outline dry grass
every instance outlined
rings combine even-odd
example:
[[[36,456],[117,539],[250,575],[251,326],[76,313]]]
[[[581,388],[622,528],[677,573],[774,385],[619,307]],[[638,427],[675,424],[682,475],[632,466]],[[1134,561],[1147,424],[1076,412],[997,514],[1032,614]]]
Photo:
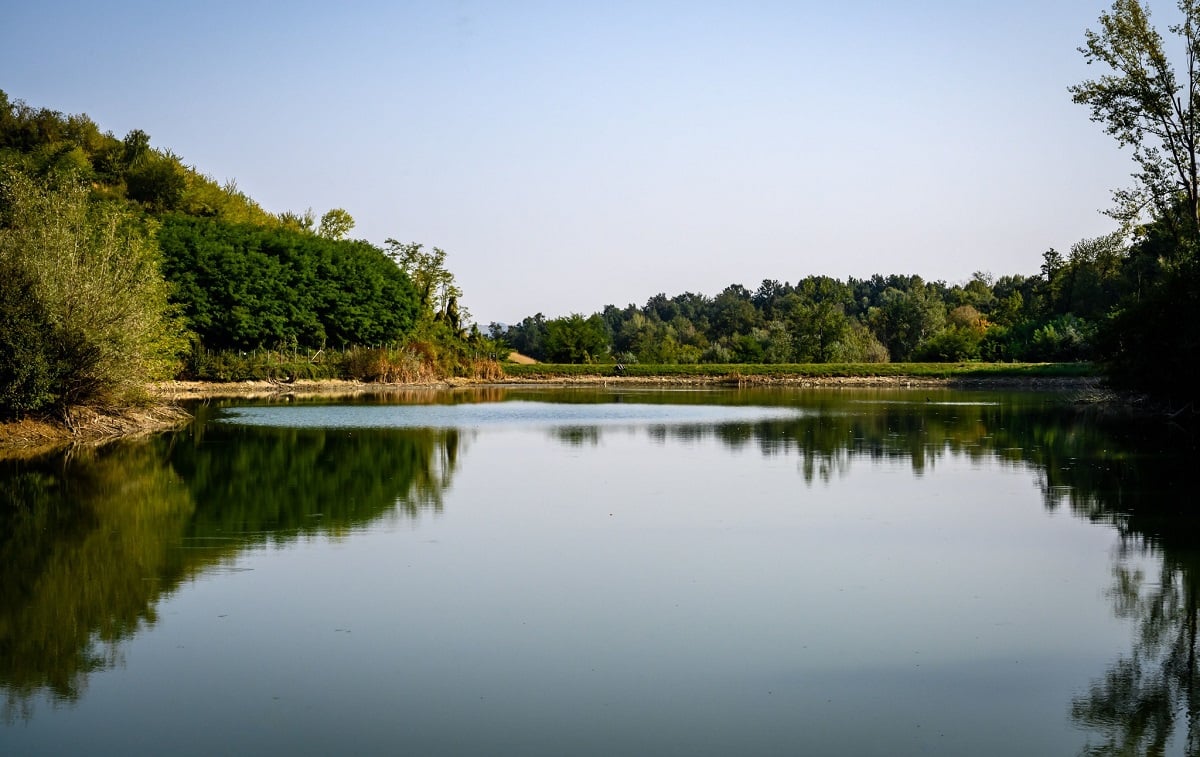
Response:
[[[428,383],[438,378],[433,358],[420,344],[415,344],[403,349],[384,348],[374,349],[365,348],[356,350],[347,357],[347,373],[354,378],[363,381],[390,384],[407,384]]]
[[[505,377],[505,373],[498,361],[486,360],[473,360],[470,366],[470,378],[475,381],[492,382],[502,381]]]

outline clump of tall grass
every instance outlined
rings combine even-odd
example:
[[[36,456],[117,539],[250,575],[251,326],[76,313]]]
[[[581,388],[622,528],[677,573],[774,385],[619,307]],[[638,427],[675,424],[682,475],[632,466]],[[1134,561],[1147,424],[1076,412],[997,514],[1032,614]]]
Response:
[[[344,357],[336,352],[328,353],[324,350],[302,351],[293,349],[244,351],[238,350],[211,351],[194,342],[177,377],[189,380],[220,382],[259,381],[290,381],[298,379],[328,379],[341,378],[344,371]]]
[[[505,375],[504,370],[498,361],[493,359],[483,359],[477,358],[470,361],[468,368],[468,374],[470,378],[480,381],[499,381],[504,379]]]
[[[455,376],[481,381],[499,381],[505,378],[505,371],[494,357],[453,344],[440,344],[435,341],[417,339],[407,343],[384,346],[353,346],[325,349],[313,349],[284,346],[272,349],[210,351],[195,341],[177,377],[183,379],[220,382],[265,380],[270,381],[290,381],[298,379],[349,379],[368,383],[417,384],[437,382]]]
[[[389,383],[420,383],[438,380],[438,373],[433,363],[424,352],[414,345],[401,348],[382,347],[378,348],[355,348],[347,353],[345,359],[345,377],[366,382]]]

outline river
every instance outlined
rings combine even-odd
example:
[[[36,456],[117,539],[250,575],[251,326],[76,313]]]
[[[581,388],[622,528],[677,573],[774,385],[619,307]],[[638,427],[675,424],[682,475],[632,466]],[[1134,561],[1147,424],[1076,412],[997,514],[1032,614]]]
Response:
[[[7,754],[744,754],[960,755],[1197,753],[1196,607],[1195,437],[1178,425],[1079,410],[1068,395],[1049,392],[777,388],[673,390],[531,387],[412,392],[353,400],[222,400],[196,405],[196,421],[176,433],[0,465],[0,753]]]

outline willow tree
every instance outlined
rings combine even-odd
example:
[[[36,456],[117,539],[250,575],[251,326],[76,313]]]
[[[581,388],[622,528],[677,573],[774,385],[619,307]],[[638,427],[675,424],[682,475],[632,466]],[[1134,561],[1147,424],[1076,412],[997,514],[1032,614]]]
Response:
[[[1135,187],[1114,192],[1117,206],[1109,213],[1128,227],[1150,217],[1170,225],[1177,237],[1194,237],[1200,223],[1200,73],[1200,0],[1179,0],[1178,7],[1183,19],[1168,29],[1180,39],[1182,59],[1176,66],[1168,56],[1164,39],[1151,23],[1149,7],[1139,0],[1116,0],[1109,12],[1101,13],[1098,30],[1086,30],[1085,46],[1080,48],[1088,64],[1106,67],[1109,72],[1069,88],[1075,102],[1090,107],[1092,120],[1103,125],[1122,147],[1130,148],[1137,167]]]
[[[67,411],[71,405],[127,402],[147,379],[168,375],[179,340],[167,306],[167,285],[161,273],[159,253],[150,223],[120,204],[89,201],[87,186],[70,181],[48,186],[12,170],[0,171],[0,294],[7,302],[0,315],[0,363],[28,366],[30,370],[0,372],[0,414],[55,408]]]

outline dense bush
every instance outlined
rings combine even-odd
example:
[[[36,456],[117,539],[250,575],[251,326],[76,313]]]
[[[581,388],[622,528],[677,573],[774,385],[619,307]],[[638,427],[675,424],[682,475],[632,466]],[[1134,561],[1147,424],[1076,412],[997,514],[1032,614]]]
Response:
[[[89,201],[87,188],[70,180],[35,181],[21,172],[0,168],[0,268],[4,273],[3,345],[0,396],[8,414],[73,405],[128,401],[148,379],[171,374],[180,340],[168,313],[165,282],[160,272],[158,252],[149,223],[119,204]]]
[[[165,260],[165,274],[172,283],[171,301],[180,307],[189,328],[207,348],[221,350],[247,350],[293,346],[312,348],[358,344],[386,344],[406,337],[417,319],[417,295],[408,277],[379,249],[364,242],[337,241],[302,232],[231,223],[215,219],[167,215],[158,236]]]
[[[12,260],[0,259],[0,416],[10,416],[41,408],[54,400],[58,362],[47,336],[53,333],[52,325],[43,305],[33,294],[33,283],[26,272]]]

